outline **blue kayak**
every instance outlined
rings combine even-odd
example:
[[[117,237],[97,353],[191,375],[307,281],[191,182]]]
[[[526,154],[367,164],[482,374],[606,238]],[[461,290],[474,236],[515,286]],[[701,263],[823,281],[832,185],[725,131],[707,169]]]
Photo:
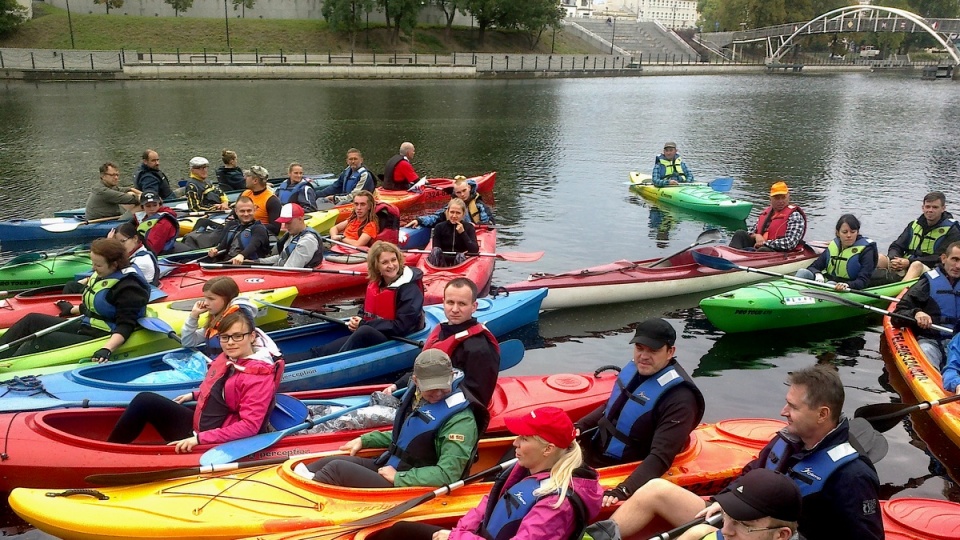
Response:
[[[75,402],[87,399],[99,402],[127,402],[139,392],[150,391],[172,398],[197,388],[201,384],[199,379],[173,383],[137,383],[131,381],[147,374],[173,369],[162,360],[164,354],[155,354],[118,362],[93,365],[27,379],[7,381],[8,390],[0,398],[0,413],[27,409],[31,397],[42,400],[59,399],[65,402]],[[410,370],[421,349],[414,345],[393,340],[376,346],[287,364],[280,389],[285,392],[346,386]],[[532,291],[516,292],[506,296],[479,299],[475,317],[496,335],[500,336],[537,320],[541,304],[547,293],[547,288]],[[343,325],[325,322],[276,331],[269,334],[285,354],[291,355],[321,346],[348,333]],[[446,320],[441,305],[425,307],[426,328],[407,337],[413,340],[424,341],[434,326]],[[183,349],[172,352],[189,353]]]
[[[15,219],[0,221],[0,240],[6,249],[8,243],[21,242],[52,241],[58,241],[80,243],[98,238],[104,237],[121,222],[113,220],[89,223],[79,216],[35,219]]]

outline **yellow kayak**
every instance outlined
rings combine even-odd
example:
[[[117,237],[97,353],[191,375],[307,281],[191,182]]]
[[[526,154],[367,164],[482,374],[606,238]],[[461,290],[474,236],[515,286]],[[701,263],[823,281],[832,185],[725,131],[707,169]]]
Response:
[[[307,226],[313,228],[319,233],[323,234],[327,232],[336,224],[339,214],[337,209],[330,210],[311,212],[304,215]],[[192,232],[199,220],[204,219],[210,219],[222,223],[226,214],[210,214],[212,215],[194,216],[189,216],[178,218],[180,229],[179,234],[182,236]]]

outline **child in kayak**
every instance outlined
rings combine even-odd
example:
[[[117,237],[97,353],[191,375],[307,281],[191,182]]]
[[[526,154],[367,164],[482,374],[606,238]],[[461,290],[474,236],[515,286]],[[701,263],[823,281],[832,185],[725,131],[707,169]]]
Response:
[[[241,308],[252,322],[256,319],[257,308],[247,299],[239,296],[239,287],[231,277],[219,276],[208,280],[202,288],[203,298],[195,303],[182,328],[181,343],[183,347],[194,348],[205,347],[204,353],[209,356],[215,356],[222,351],[217,333],[217,326],[224,316]],[[203,313],[207,313],[208,318],[204,328],[199,328],[199,318]]]

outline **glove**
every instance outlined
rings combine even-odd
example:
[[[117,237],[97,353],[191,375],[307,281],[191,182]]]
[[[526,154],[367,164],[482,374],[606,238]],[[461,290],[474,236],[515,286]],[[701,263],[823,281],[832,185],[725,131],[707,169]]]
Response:
[[[92,362],[100,363],[104,363],[110,360],[112,352],[109,348],[101,348],[94,353],[91,357]]]
[[[629,494],[627,488],[621,484],[615,488],[608,490],[604,491],[604,496],[611,496],[616,498],[620,501],[624,501],[628,499],[630,495]]]
[[[72,316],[72,310],[74,305],[68,301],[64,300],[60,300],[54,303],[60,311],[59,316],[62,317],[68,317]]]
[[[825,279],[822,273],[816,273],[814,276],[814,280],[818,283],[824,283]]]

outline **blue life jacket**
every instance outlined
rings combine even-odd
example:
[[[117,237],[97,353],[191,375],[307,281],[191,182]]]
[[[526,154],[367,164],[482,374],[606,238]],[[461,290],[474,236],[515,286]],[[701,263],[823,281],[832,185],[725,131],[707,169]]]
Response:
[[[437,403],[423,403],[415,409],[411,411],[415,386],[411,384],[399,411],[394,426],[392,441],[389,449],[380,456],[379,461],[383,462],[399,471],[403,471],[418,467],[437,465],[439,457],[436,451],[436,440],[437,434],[447,420],[457,413],[470,406],[470,402],[462,391],[455,389],[451,395]]]
[[[163,211],[161,211],[139,223],[137,227],[138,232],[145,238],[145,243],[153,228],[162,219],[167,219],[174,225],[175,229],[179,234],[179,222],[175,216]],[[166,252],[173,249],[178,234],[176,234],[163,245],[162,252]]]
[[[145,290],[150,290],[150,286],[143,277],[136,266],[132,265],[102,278],[95,274],[91,275],[82,294],[82,303],[85,309],[81,323],[104,331],[113,332],[116,327],[115,321],[117,308],[107,300],[111,288],[123,279],[132,278],[138,281]],[[145,305],[138,314],[138,318],[145,316],[146,312]]]
[[[531,476],[529,476],[504,491],[497,500],[492,510],[484,517],[479,534],[488,540],[508,540],[514,537],[523,519],[540,499],[550,494],[534,495],[533,492],[549,479],[545,478],[542,482]]]
[[[763,466],[768,469],[783,472],[793,479],[799,488],[803,498],[820,492],[831,475],[844,465],[859,458],[858,452],[848,441],[834,446],[817,450],[796,463],[787,471],[779,471],[779,467],[789,449],[790,443],[778,434],[777,439],[766,458]]]
[[[876,243],[859,235],[853,245],[847,248],[840,249],[841,242],[837,237],[830,242],[827,248],[828,252],[827,262],[823,272],[825,276],[834,281],[848,282],[857,278],[861,269],[860,254],[869,246]]]
[[[275,190],[274,194],[280,199],[281,203],[286,204],[289,202],[299,202],[294,196],[303,192],[308,185],[307,181],[304,179],[296,184],[291,186],[288,180],[283,181]]]
[[[925,275],[929,283],[930,289],[930,298],[935,301],[940,310],[939,324],[953,328],[960,319],[960,279],[955,285],[951,285],[946,276],[937,268],[927,272]],[[940,333],[943,338],[948,339],[953,335],[949,333]]]
[[[314,268],[322,262],[323,258],[322,240],[319,234],[313,229],[309,227],[291,239],[291,235],[287,234],[280,238],[277,248],[280,256],[277,266],[283,266],[284,264],[296,248],[299,240],[305,235],[313,235],[317,240],[319,248],[307,264],[306,268]]]
[[[259,221],[255,220],[248,224],[238,223],[238,226],[232,229],[227,232],[227,250],[229,255],[233,250],[236,242],[239,249],[235,250],[237,254],[243,251],[249,246],[253,236],[252,229],[257,226],[264,227]],[[255,260],[264,254],[259,252],[250,260]]]
[[[350,167],[347,167],[340,175],[345,177],[342,189],[344,194],[351,193],[358,185],[364,173],[367,174],[368,183],[362,188],[368,191],[373,191],[374,187],[373,175],[362,164],[356,171],[352,171]]]

